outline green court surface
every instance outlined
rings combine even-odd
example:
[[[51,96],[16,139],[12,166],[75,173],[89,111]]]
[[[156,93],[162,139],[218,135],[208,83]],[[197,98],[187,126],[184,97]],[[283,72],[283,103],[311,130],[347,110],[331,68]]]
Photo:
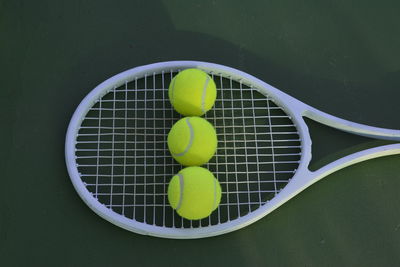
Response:
[[[365,124],[394,129],[400,129],[400,31],[399,2],[395,1],[176,1],[20,1],[2,0],[0,4],[1,136],[0,237],[0,266],[396,266],[400,266],[400,156],[390,156],[364,162],[333,173],[300,194],[266,217],[243,229],[216,237],[193,240],[178,240],[150,237],[128,232],[100,218],[85,205],[74,189],[67,172],[64,156],[65,134],[72,114],[82,99],[99,83],[116,74],[133,67],[166,60],[196,60],[218,63],[245,71],[312,106],[339,117]],[[351,152],[382,143],[345,134],[309,121],[309,126],[313,139],[313,160],[310,168],[316,169],[333,160]]]

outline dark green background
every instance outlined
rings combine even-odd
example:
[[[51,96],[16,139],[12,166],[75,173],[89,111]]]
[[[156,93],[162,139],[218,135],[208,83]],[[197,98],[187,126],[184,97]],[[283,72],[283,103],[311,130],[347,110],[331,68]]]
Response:
[[[198,240],[168,240],[137,235],[116,227],[97,216],[80,200],[69,180],[64,161],[64,138],[69,119],[82,98],[96,85],[114,74],[135,66],[161,61],[187,59],[208,61],[231,66],[252,74],[309,104],[329,113],[355,121],[384,127],[399,128],[400,66],[400,1],[394,1],[192,1],[26,1],[0,0],[1,160],[0,212],[0,266],[270,266],[400,266],[400,156],[380,158],[353,166],[328,176],[271,214],[245,229],[221,236]],[[342,148],[354,138],[325,133],[326,129],[312,126],[313,133],[320,133],[329,138],[313,149],[316,155],[330,155],[333,148]],[[341,136],[339,143],[330,139]]]

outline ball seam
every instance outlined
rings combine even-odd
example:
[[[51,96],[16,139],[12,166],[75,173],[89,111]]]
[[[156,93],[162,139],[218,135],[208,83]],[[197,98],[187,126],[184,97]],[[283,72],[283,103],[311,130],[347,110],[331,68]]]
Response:
[[[194,131],[192,126],[189,121],[189,118],[186,118],[186,122],[189,128],[190,133],[190,137],[189,142],[184,151],[180,153],[174,153],[174,156],[179,157],[184,156],[190,149],[193,143],[194,135]]]
[[[215,178],[213,178],[214,182],[214,201],[212,209],[213,212],[216,208],[217,196],[217,184],[216,184],[217,182]]]
[[[206,112],[205,107],[205,100],[207,88],[210,80],[210,78],[211,77],[207,76],[207,80],[206,80],[203,88],[201,104],[201,110],[204,114]]]
[[[178,173],[177,175],[179,178],[180,190],[180,194],[178,203],[176,207],[176,211],[177,211],[181,208],[183,200],[183,194],[184,186],[184,182],[183,175]]]
[[[174,92],[175,88],[174,90],[175,84],[175,80],[177,79],[173,78],[172,80],[171,91],[171,98],[170,100],[172,105],[174,105]]]

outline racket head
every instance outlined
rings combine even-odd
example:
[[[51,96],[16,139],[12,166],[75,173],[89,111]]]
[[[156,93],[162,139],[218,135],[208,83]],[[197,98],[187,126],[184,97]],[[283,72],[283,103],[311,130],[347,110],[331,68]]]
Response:
[[[152,64],[131,69],[114,76],[99,85],[88,94],[79,105],[72,117],[67,131],[65,147],[66,163],[71,180],[77,192],[84,201],[92,210],[105,219],[125,229],[142,234],[170,238],[199,238],[223,234],[244,227],[261,218],[279,206],[296,193],[300,183],[304,183],[298,177],[304,177],[304,173],[308,172],[307,166],[311,158],[311,141],[307,127],[302,116],[307,109],[306,105],[247,73],[226,66],[210,63],[194,61],[171,61]],[[188,221],[177,217],[165,201],[167,184],[173,173],[166,174],[160,192],[155,194],[164,198],[163,202],[164,216],[167,211],[172,218],[172,224],[162,223],[156,223],[156,219],[149,223],[145,218],[138,220],[131,216],[127,216],[119,209],[113,209],[112,205],[108,202],[101,201],[98,192],[93,192],[93,185],[84,179],[85,173],[80,169],[82,165],[79,161],[78,146],[83,142],[79,140],[83,126],[88,119],[89,114],[109,95],[114,95],[115,106],[115,95],[125,92],[125,101],[129,98],[126,88],[128,84],[135,83],[137,87],[129,91],[134,97],[138,97],[139,81],[161,76],[161,87],[156,89],[156,81],[151,89],[144,86],[146,90],[153,90],[152,101],[156,102],[156,90],[160,89],[164,94],[163,112],[170,111],[169,125],[164,124],[164,131],[161,135],[165,140],[170,126],[181,117],[168,106],[169,101],[165,97],[168,86],[167,81],[180,71],[189,68],[197,68],[205,71],[211,75],[216,82],[220,94],[229,94],[229,84],[236,83],[236,98],[225,100],[219,97],[221,102],[226,101],[226,106],[218,104],[218,97],[214,109],[223,113],[221,119],[216,112],[212,115],[206,114],[205,118],[212,122],[216,127],[222,131],[227,128],[224,110],[233,109],[229,119],[234,125],[234,101],[252,101],[248,99],[240,99],[241,90],[258,94],[258,98],[264,97],[267,105],[275,104],[292,123],[299,138],[298,147],[299,153],[296,165],[283,183],[284,190],[280,191],[281,188],[276,188],[273,196],[264,198],[255,208],[250,206],[252,192],[248,192],[249,211],[243,213],[239,210],[236,215],[230,215],[222,214],[230,211],[229,202],[230,191],[229,170],[227,165],[223,179],[219,173],[218,168],[225,164],[216,156],[217,161],[205,166],[215,173],[225,191],[225,203],[221,203],[221,207],[208,218],[198,222]],[[219,144],[225,151],[223,156],[228,157],[226,134],[219,135]],[[170,169],[177,173],[181,167],[176,163],[167,163],[174,165]],[[156,111],[156,104],[141,108]],[[236,203],[231,204],[241,206],[239,194],[237,192]],[[125,154],[123,168],[128,167],[129,163]],[[123,126],[125,135],[135,127],[128,128]],[[144,101],[151,101],[144,91]],[[266,124],[270,123],[268,114],[264,118]],[[114,163],[115,154],[108,156]],[[236,192],[241,187],[236,181]],[[171,156],[163,153],[163,158],[170,157],[173,162]],[[144,192],[145,198],[153,196]],[[256,160],[257,164],[267,164],[262,162]],[[267,174],[259,172],[259,177]],[[224,205],[229,206],[223,212]],[[138,101],[135,108],[139,110]],[[97,152],[97,165],[99,160],[99,156]],[[110,178],[114,176],[111,169]],[[117,92],[118,88],[122,88],[121,92]],[[254,135],[258,131],[254,127]],[[135,162],[135,167],[141,163]],[[129,115],[125,112],[125,119]],[[133,141],[139,143],[141,139]],[[248,119],[243,117],[243,122]],[[228,83],[225,87],[222,83]],[[234,138],[233,132],[230,138]],[[165,152],[167,146],[163,146]],[[107,191],[106,196],[111,194]]]

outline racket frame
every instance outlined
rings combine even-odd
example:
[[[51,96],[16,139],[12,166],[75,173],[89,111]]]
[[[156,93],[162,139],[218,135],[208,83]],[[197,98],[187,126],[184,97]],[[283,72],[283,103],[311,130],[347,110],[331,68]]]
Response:
[[[312,143],[309,131],[304,119],[306,117],[325,125],[344,131],[358,135],[380,139],[400,141],[400,131],[369,126],[341,119],[318,110],[292,97],[270,85],[244,72],[232,68],[217,64],[195,61],[171,61],[151,64],[134,68],[116,75],[101,83],[88,94],[78,106],[71,119],[66,136],[65,149],[66,165],[72,182],[75,189],[84,202],[97,214],[108,221],[130,231],[141,234],[167,238],[183,239],[208,237],[227,233],[244,227],[262,218],[317,181],[338,170],[356,163],[370,159],[400,153],[400,144],[394,144],[367,149],[341,158],[315,171],[310,171],[308,167],[311,160],[311,147]],[[195,228],[173,228],[151,225],[130,219],[113,211],[98,201],[86,187],[78,171],[76,157],[76,148],[78,132],[83,120],[90,109],[94,105],[106,94],[132,80],[150,74],[158,74],[167,70],[178,71],[187,68],[199,68],[209,73],[218,74],[233,79],[250,87],[269,97],[287,113],[295,124],[301,139],[301,157],[299,166],[293,177],[288,183],[276,196],[256,210],[234,220],[211,226]]]

